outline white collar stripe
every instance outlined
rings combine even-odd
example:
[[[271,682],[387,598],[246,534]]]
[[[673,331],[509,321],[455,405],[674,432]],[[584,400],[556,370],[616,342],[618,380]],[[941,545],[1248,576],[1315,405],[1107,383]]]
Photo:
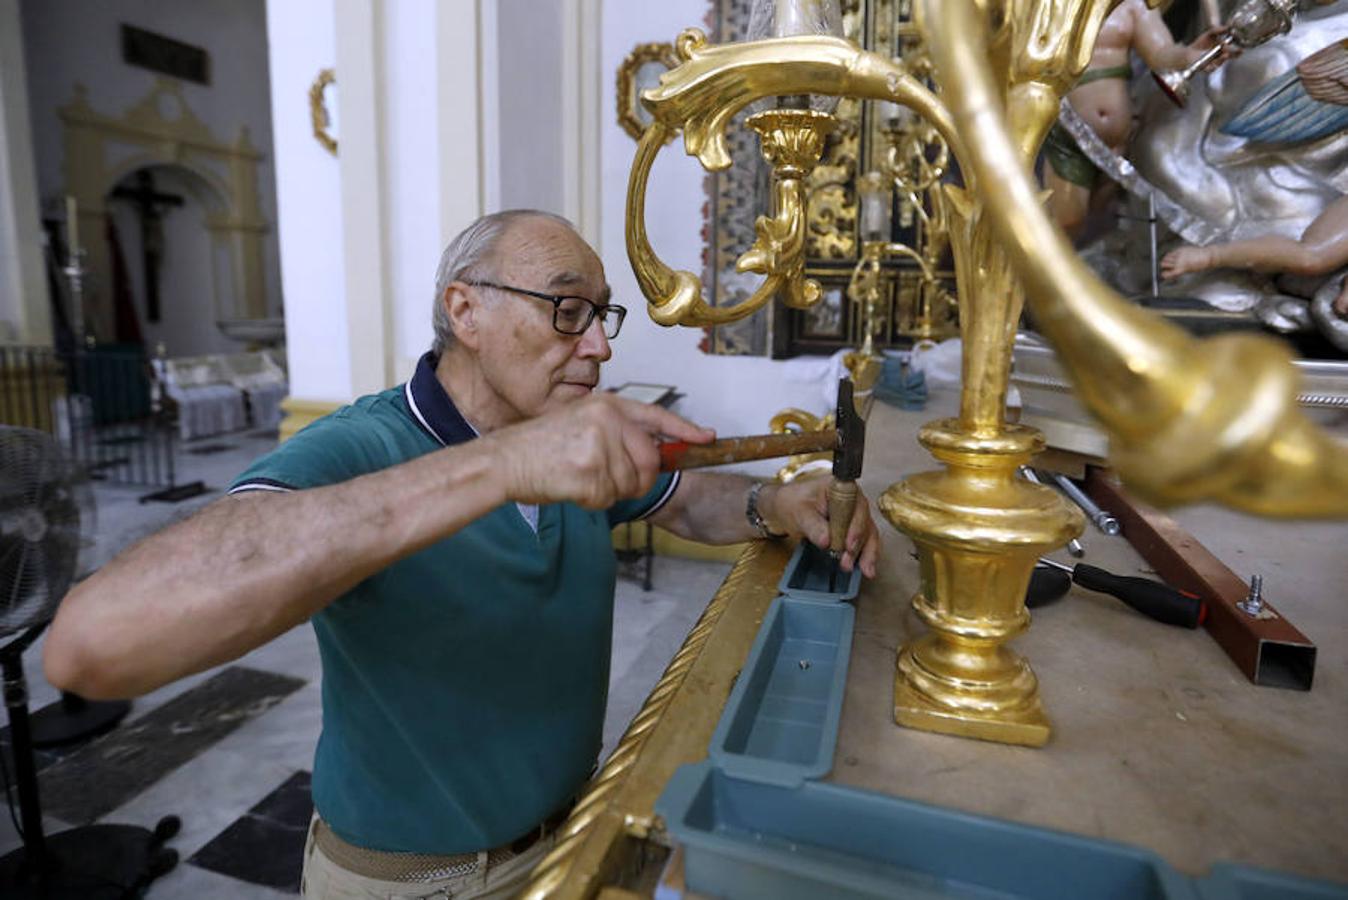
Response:
[[[446,442],[429,424],[416,402],[412,389],[412,382],[409,380],[404,387],[405,396],[411,410],[419,423],[427,433],[431,435],[441,446],[447,446]]]

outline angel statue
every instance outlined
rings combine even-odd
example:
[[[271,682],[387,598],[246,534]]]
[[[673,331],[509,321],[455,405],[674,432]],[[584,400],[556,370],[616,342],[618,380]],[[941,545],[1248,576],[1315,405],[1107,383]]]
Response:
[[[1274,232],[1201,246],[1186,245],[1168,253],[1161,262],[1161,274],[1169,281],[1190,273],[1225,268],[1326,279],[1314,295],[1308,311],[1321,331],[1339,348],[1348,352],[1348,194],[1331,201],[1295,239]],[[1322,140],[1348,131],[1348,39],[1336,41],[1314,53],[1257,92],[1221,130],[1224,134],[1240,137],[1264,146],[1289,146]],[[1284,315],[1296,316],[1296,311],[1285,310]]]

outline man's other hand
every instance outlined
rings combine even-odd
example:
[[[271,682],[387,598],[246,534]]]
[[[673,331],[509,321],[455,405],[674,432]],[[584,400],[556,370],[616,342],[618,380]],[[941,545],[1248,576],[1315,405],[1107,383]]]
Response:
[[[520,503],[574,502],[588,509],[605,509],[619,500],[641,496],[653,487],[661,465],[657,442],[659,435],[692,443],[706,443],[714,439],[714,432],[696,425],[660,407],[598,393],[549,414],[490,433],[482,439],[491,442],[507,498]]]
[[[829,549],[828,492],[831,479],[826,477],[800,479],[781,485],[769,485],[760,496],[760,502],[766,499],[763,512],[771,527],[786,531],[792,538],[805,538],[823,549]],[[858,564],[866,577],[875,578],[880,541],[870,510],[870,504],[864,493],[858,490],[857,502],[848,531],[840,564],[843,571],[850,572]]]

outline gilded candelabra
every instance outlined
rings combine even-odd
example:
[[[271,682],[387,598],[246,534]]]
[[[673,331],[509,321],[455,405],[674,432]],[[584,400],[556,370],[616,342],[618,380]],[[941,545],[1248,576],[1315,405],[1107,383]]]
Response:
[[[894,485],[881,499],[881,508],[918,546],[924,585],[913,604],[933,632],[900,652],[896,685],[896,718],[905,725],[1033,745],[1047,740],[1048,728],[1032,671],[1004,644],[1029,623],[1022,601],[1035,558],[1081,531],[1081,516],[1050,490],[1018,480],[1014,472],[1043,445],[1037,431],[1004,424],[1002,416],[1010,358],[1010,341],[1022,302],[973,190],[943,188],[960,295],[972,299],[960,321],[966,352],[961,417],[928,425],[920,439],[947,467]],[[735,111],[759,97],[823,92],[894,102],[915,110],[959,159],[963,148],[948,109],[902,62],[869,54],[849,42],[827,37],[793,37],[718,47],[709,47],[698,32],[688,32],[678,41],[682,63],[644,97],[658,125],[642,139],[629,188],[629,254],[656,321],[705,324],[696,280],[690,273],[671,273],[646,242],[642,220],[646,176],[654,154],[670,130],[683,129],[686,149],[710,169],[725,166],[724,127]],[[864,254],[858,293],[890,245],[874,240]],[[735,314],[749,314],[764,300],[749,299]],[[774,271],[786,271],[788,260],[777,258]],[[921,264],[922,254],[904,247]]]
[[[932,631],[899,652],[894,711],[901,724],[973,737],[1039,746],[1050,735],[1034,674],[1005,643],[1029,624],[1023,599],[1035,558],[1081,532],[1082,516],[1050,490],[1018,479],[1014,473],[1043,447],[1042,435],[1003,418],[1013,339],[1028,284],[1037,318],[1062,354],[1084,400],[1115,436],[1113,464],[1141,494],[1162,503],[1211,498],[1257,512],[1288,515],[1341,513],[1348,509],[1348,465],[1337,447],[1300,417],[1287,356],[1271,340],[1241,336],[1195,341],[1115,296],[1084,270],[1040,210],[1042,197],[1027,175],[1062,97],[1084,69],[1112,0],[948,0],[924,0],[918,21],[941,87],[940,98],[901,60],[884,59],[836,37],[798,36],[711,47],[696,29],[683,33],[676,46],[682,63],[642,98],[656,121],[641,142],[628,188],[628,248],[634,271],[657,322],[702,325],[748,315],[780,291],[790,305],[808,305],[818,289],[803,278],[797,236],[804,224],[798,184],[811,152],[784,154],[775,147],[813,144],[796,133],[821,131],[825,120],[756,126],[777,172],[774,217],[759,220],[758,239],[740,266],[767,276],[752,298],[731,309],[708,308],[695,275],[669,270],[650,247],[644,228],[645,187],[653,157],[668,136],[682,130],[686,150],[711,170],[728,166],[724,129],[738,110],[763,97],[821,94],[887,101],[909,108],[940,136],[960,164],[967,186],[940,185],[961,303],[962,389],[959,416],[927,425],[918,437],[945,468],[911,477],[886,490],[878,503],[888,519],[918,544],[922,587],[912,603]],[[1251,383],[1249,395],[1230,388]]]
[[[1012,340],[1024,297],[1060,355],[1083,401],[1112,435],[1112,464],[1137,493],[1161,504],[1211,500],[1257,514],[1277,516],[1348,516],[1348,452],[1305,419],[1296,402],[1296,377],[1287,352],[1271,339],[1239,334],[1197,340],[1115,294],[1087,269],[1041,209],[1043,196],[1028,170],[1062,96],[1086,67],[1100,26],[1116,0],[919,0],[920,28],[942,87],[940,100],[901,62],[882,58],[835,37],[788,37],[715,47],[693,30],[678,39],[679,64],[642,98],[655,122],[643,135],[629,183],[627,237],[632,266],[657,322],[702,325],[730,312],[706,307],[696,276],[666,267],[650,246],[644,226],[645,187],[654,156],[666,140],[682,130],[685,148],[711,170],[729,165],[724,132],[733,114],[760,97],[820,94],[897,102],[914,110],[947,142],[968,187],[944,187],[961,309],[960,328],[965,347],[959,416],[927,425],[919,437],[945,469],[913,476],[885,491],[880,507],[919,547],[922,584],[913,605],[933,631],[900,652],[895,696],[898,721],[935,730],[1033,745],[1049,735],[1032,672],[1004,643],[1027,624],[1023,599],[1034,557],[1082,530],[1082,515],[1052,491],[1015,478],[1015,466],[1031,458],[1043,441],[1037,432],[1003,421]],[[557,845],[535,869],[523,897],[591,897],[609,882],[652,825],[651,804],[661,785],[649,780],[702,747],[700,731],[683,748],[656,752],[641,776],[632,773],[648,750],[647,739],[671,702],[717,617],[738,615],[724,601],[732,581],[749,576],[763,609],[774,590],[763,574],[775,547],[758,543],[741,561],[562,830]],[[791,189],[778,191],[777,225],[758,231],[764,284],[733,316],[747,315],[782,288],[789,301],[808,297],[788,240],[804,213]],[[704,662],[724,680],[696,688],[690,703],[729,687],[731,662],[712,658]],[[758,620],[748,614],[734,622],[744,642]]]
[[[898,201],[900,225],[907,228],[917,225],[917,247],[891,243],[885,253],[890,256],[905,256],[916,262],[919,278],[912,297],[900,297],[896,309],[895,332],[917,340],[946,338],[958,332],[956,302],[938,271],[950,245],[949,222],[942,181],[949,168],[949,146],[931,123],[906,107],[884,101],[877,106],[882,122],[881,133],[886,142],[884,170]],[[920,42],[910,42],[903,59],[914,76],[925,82],[931,78],[930,63]]]

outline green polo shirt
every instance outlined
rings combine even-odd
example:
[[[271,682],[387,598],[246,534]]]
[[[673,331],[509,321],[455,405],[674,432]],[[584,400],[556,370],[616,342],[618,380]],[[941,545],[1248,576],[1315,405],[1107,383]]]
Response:
[[[568,802],[590,774],[600,751],[609,672],[615,566],[610,534],[613,525],[652,514],[677,488],[678,474],[662,476],[649,494],[596,513],[568,503],[538,507],[536,529],[516,504],[501,505],[457,533],[372,575],[311,618],[321,653],[323,725],[315,757],[312,787],[316,809],[333,830],[351,844],[379,850],[447,854],[489,849],[514,840]],[[252,465],[230,491],[306,489],[358,477],[476,437],[434,376],[435,358],[427,353],[409,383],[362,399],[314,423]]]

